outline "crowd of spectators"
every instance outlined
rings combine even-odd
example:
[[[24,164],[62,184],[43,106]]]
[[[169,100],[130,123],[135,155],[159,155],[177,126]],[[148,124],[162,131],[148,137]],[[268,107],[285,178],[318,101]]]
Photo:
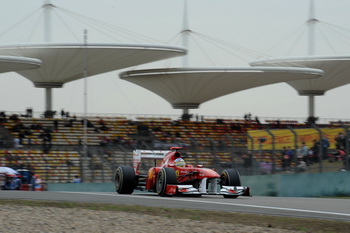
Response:
[[[344,133],[339,133],[336,139],[336,153],[329,153],[329,141],[326,137],[319,141],[315,140],[312,147],[308,149],[304,142],[299,148],[293,148],[288,147],[284,148],[280,155],[281,168],[284,172],[295,168],[296,166],[299,172],[306,171],[311,164],[318,163],[320,159],[332,161],[344,161],[345,151],[346,145]],[[69,127],[73,127],[77,120],[75,116],[71,117],[70,114],[62,109],[61,114],[61,119],[53,119],[53,128],[44,126],[41,124],[33,124],[29,126],[24,125],[16,114],[6,117],[5,111],[0,113],[0,121],[6,121],[8,119],[16,123],[11,130],[17,133],[14,139],[14,148],[21,148],[23,145],[23,140],[26,139],[26,146],[30,147],[31,143],[31,136],[34,131],[41,131],[40,137],[43,153],[49,153],[52,148],[52,132],[58,130],[60,126]],[[244,133],[249,129],[262,129],[266,128],[273,129],[277,128],[282,129],[292,126],[300,127],[300,125],[304,127],[311,127],[318,121],[318,117],[308,118],[305,124],[301,123],[296,125],[294,121],[280,121],[280,120],[266,121],[263,125],[257,116],[253,117],[251,113],[243,115],[244,120],[235,122],[221,119],[216,119],[213,123],[227,127],[229,131],[233,131],[239,133]],[[175,144],[190,147],[190,144],[182,143],[180,132],[168,130],[163,130],[160,126],[150,127],[141,122],[129,120],[129,125],[137,126],[137,136],[142,136],[146,138],[153,135],[154,132],[161,132],[162,140],[152,140],[153,147],[157,149],[166,146]],[[134,140],[126,140],[120,137],[116,136],[112,138],[108,136],[99,136],[99,145],[103,147],[120,144],[138,146],[140,141]],[[86,126],[93,129],[96,134],[102,134],[111,130],[103,119],[93,122],[87,119],[80,119],[81,126]],[[194,115],[182,115],[180,120],[171,121],[174,126],[180,126],[183,121],[190,121]],[[224,148],[225,145],[223,140],[215,140],[210,147]],[[202,123],[206,120],[201,116],[195,115],[195,122]],[[265,170],[269,171],[272,168],[268,162],[263,164]],[[248,166],[248,159],[242,157],[244,162],[244,166]],[[266,161],[270,160],[266,157]]]

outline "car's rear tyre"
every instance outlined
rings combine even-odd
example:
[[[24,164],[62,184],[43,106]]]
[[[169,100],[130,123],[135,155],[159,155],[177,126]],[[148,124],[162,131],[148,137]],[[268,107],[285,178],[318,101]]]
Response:
[[[115,172],[114,178],[115,182],[115,189],[117,193],[122,194],[129,194],[133,193],[135,185],[135,173],[133,168],[129,166],[119,166]]]
[[[238,171],[235,169],[225,169],[221,174],[221,178],[220,176],[221,181],[221,185],[224,186],[241,186],[240,176]],[[223,195],[225,199],[226,198],[236,198],[239,196],[235,195]]]
[[[164,167],[158,172],[157,176],[156,185],[156,191],[158,195],[162,196],[166,196],[166,186],[169,184],[177,184],[176,174],[174,169],[172,168]]]

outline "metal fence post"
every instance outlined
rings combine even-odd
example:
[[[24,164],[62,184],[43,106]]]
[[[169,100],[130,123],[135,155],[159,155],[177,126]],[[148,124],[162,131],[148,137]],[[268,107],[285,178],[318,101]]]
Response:
[[[344,166],[345,164],[345,170],[349,171],[350,170],[349,163],[350,158],[349,157],[349,129],[347,125],[346,125],[342,122],[341,124],[344,129],[346,134],[345,137],[345,156],[344,160],[345,158],[344,164],[345,162]]]
[[[267,133],[271,136],[272,142],[272,155],[271,153],[272,159],[272,173],[275,173],[275,166],[276,168],[275,163],[275,135],[273,134],[272,133],[269,129],[265,129],[266,132],[267,130]]]
[[[314,129],[318,131],[319,135],[319,156],[318,154],[319,158],[319,172],[322,173],[323,171],[323,151],[322,144],[323,134],[321,130],[314,124],[312,125]]]
[[[251,175],[253,175],[253,161],[254,145],[254,141],[253,137],[252,137],[247,133],[246,132],[247,139],[248,137],[251,142],[251,153],[249,153],[250,161]],[[249,151],[249,148],[248,149]]]
[[[292,127],[288,126],[288,129],[293,133],[294,137],[294,142],[295,152],[298,148],[298,138],[297,138],[298,136],[294,129]],[[297,164],[298,160],[297,155],[298,157],[297,153],[295,153],[294,160],[295,165],[294,168],[294,173],[297,173]]]

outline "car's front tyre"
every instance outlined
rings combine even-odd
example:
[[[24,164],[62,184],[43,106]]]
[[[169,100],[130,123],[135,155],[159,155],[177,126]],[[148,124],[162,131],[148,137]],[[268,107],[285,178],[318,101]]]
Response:
[[[177,184],[176,174],[174,169],[166,167],[164,167],[158,172],[156,182],[156,191],[158,195],[162,196],[166,196],[166,186],[169,184]]]
[[[235,169],[225,169],[221,174],[221,178],[220,176],[221,181],[221,185],[224,186],[241,186],[240,176],[238,171]],[[236,198],[239,196],[235,195],[223,195],[225,199],[226,198]]]
[[[134,169],[130,166],[119,166],[115,172],[114,178],[115,184],[115,189],[117,193],[122,194],[129,194],[133,193],[135,186],[135,174]]]

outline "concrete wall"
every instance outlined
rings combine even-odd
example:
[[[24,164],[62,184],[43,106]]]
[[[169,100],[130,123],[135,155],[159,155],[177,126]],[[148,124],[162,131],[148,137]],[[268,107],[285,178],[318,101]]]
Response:
[[[252,176],[245,176],[241,177],[242,184],[251,188],[252,195],[261,196],[270,196],[293,197],[308,197],[331,196],[350,196],[350,172],[336,172],[332,173],[304,174],[274,175]]]
[[[336,172],[332,173],[305,174],[275,175],[245,176],[241,176],[242,185],[251,187],[251,194],[254,196],[270,196],[293,197],[308,197],[331,196],[350,196],[350,172]],[[82,192],[115,192],[114,185],[113,183],[53,183],[48,185],[48,191],[59,191]]]
[[[48,191],[60,191],[79,192],[115,192],[115,190],[114,183],[49,183],[48,186]]]

